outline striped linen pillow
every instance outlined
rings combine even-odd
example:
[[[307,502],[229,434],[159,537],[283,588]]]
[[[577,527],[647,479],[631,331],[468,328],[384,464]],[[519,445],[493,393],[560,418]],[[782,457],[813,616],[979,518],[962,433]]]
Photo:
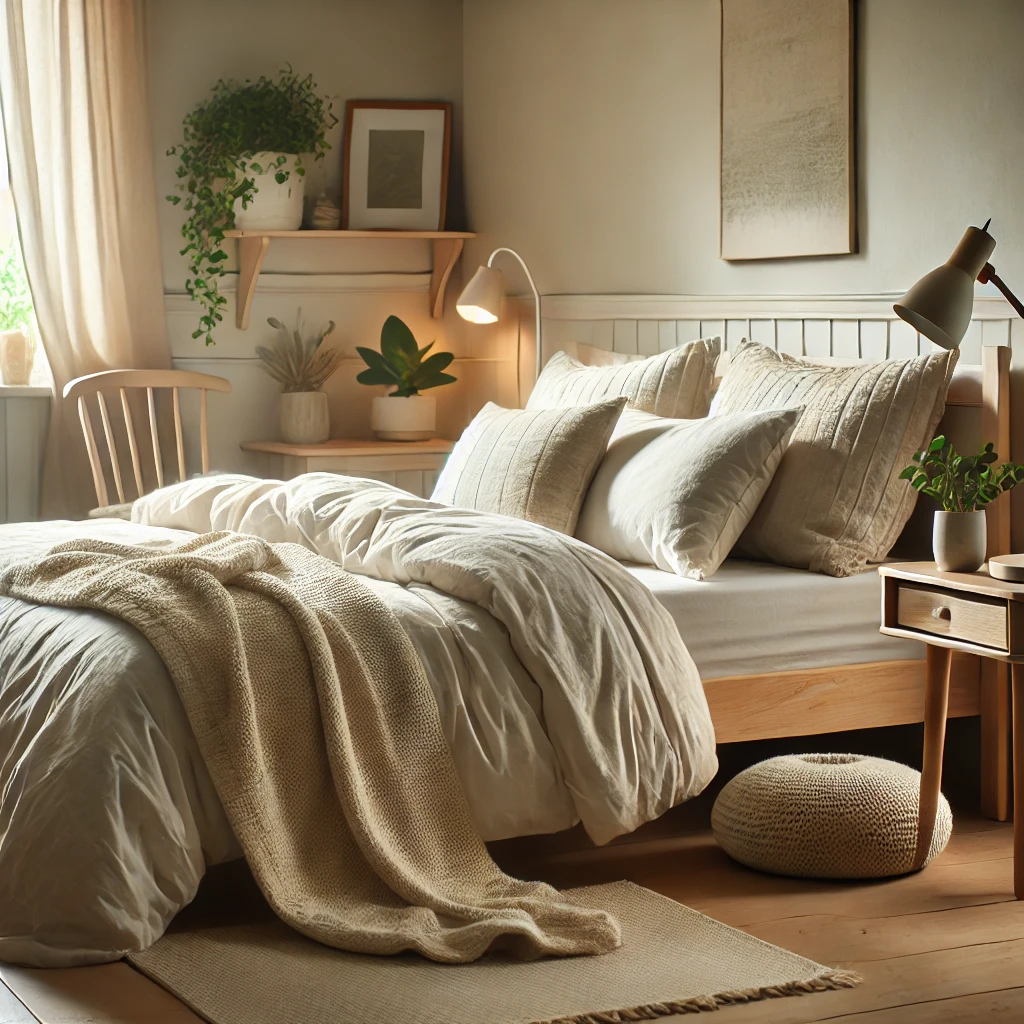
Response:
[[[624,361],[616,365],[585,365],[563,351],[555,353],[544,368],[526,405],[528,410],[587,405],[617,396],[626,397],[629,407],[668,418],[701,418],[707,415],[711,400],[716,363],[721,352],[721,338],[702,339],[645,359]]]
[[[566,534],[573,533],[590,482],[607,449],[608,441],[626,401],[622,397],[586,406],[541,410],[508,410],[489,402],[467,427],[449,457],[437,481],[431,500],[470,509],[497,513],[527,520]]]
[[[838,576],[850,576],[885,558],[912,512],[917,495],[898,474],[933,435],[944,410],[945,395],[959,351],[955,350],[909,359],[839,366],[823,365],[782,354],[764,346],[744,341],[732,360],[713,403],[710,415],[799,406],[804,410],[770,486],[732,553]]]

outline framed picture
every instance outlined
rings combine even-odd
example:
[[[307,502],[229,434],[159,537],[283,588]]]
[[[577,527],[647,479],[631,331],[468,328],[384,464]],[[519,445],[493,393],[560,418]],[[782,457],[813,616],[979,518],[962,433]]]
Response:
[[[721,0],[721,258],[739,260],[851,253],[856,251],[855,218],[853,87],[853,33],[851,0]]]
[[[344,148],[344,172],[342,226],[348,229],[439,230],[444,228],[450,156],[451,105],[447,103],[376,101],[350,101],[347,106]]]

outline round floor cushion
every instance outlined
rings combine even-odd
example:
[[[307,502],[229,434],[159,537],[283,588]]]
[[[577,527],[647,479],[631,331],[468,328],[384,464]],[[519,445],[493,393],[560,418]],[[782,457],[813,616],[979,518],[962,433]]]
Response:
[[[851,754],[809,754],[775,757],[755,765],[736,776],[723,788],[712,810],[712,827],[716,840],[731,857],[752,868],[782,875],[823,878],[874,878],[911,872],[916,848],[920,773],[905,765],[883,759]],[[951,834],[952,816],[947,800],[941,797],[927,863],[945,848]]]

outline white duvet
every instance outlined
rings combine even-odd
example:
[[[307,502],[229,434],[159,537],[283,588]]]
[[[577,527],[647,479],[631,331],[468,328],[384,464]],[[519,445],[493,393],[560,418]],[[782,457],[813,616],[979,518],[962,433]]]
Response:
[[[654,597],[612,559],[570,538],[518,520],[441,506],[379,483],[312,473],[286,483],[223,475],[167,488],[136,503],[133,522],[53,523],[0,526],[0,566],[37,556],[56,544],[82,535],[169,546],[196,532],[231,529],[302,544],[360,574],[394,611],[422,660],[440,709],[442,725],[477,825],[485,839],[558,831],[580,820],[597,843],[633,829],[701,791],[716,772],[714,736],[699,677],[671,619]],[[170,680],[155,653],[135,630],[98,613],[39,607],[0,597],[0,960],[56,966],[109,960],[155,941],[175,913],[192,899],[206,866],[241,856]]]

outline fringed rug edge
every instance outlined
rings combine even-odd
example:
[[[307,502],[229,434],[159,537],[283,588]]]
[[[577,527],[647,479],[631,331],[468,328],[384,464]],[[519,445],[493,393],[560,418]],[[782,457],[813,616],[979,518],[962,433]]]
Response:
[[[835,968],[825,968],[810,979],[771,986],[730,991],[678,1001],[659,1002],[625,1009],[586,1013],[533,1022],[533,1024],[628,1024],[659,1019],[673,1015],[713,1011],[723,1007],[774,998],[806,995],[830,990],[854,988],[863,982],[863,977],[853,971]]]

